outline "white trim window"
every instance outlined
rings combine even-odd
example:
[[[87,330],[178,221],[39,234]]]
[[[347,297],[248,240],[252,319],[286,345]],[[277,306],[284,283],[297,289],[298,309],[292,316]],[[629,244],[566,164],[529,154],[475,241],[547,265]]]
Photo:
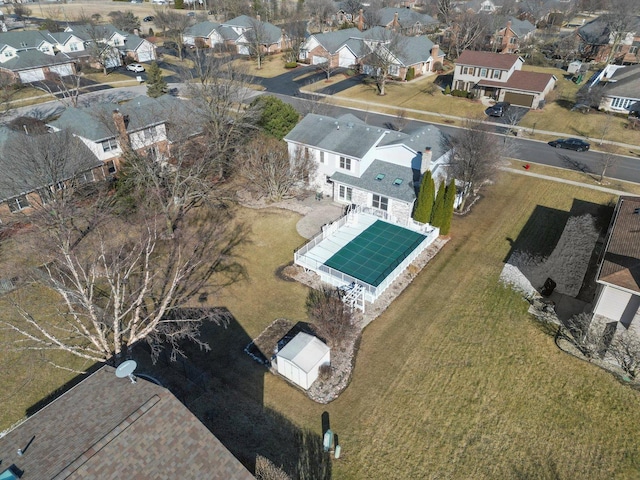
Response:
[[[389,68],[389,74],[394,76],[398,76],[400,72],[400,67],[397,65],[390,65]]]
[[[373,208],[379,209],[387,212],[388,208],[389,199],[386,197],[375,194],[373,194],[373,198],[372,203]]]
[[[627,98],[613,97],[611,103],[611,107],[612,109],[621,110],[629,110],[629,108],[636,100],[631,99]]]
[[[481,68],[480,71],[480,77],[486,78],[488,75],[488,69],[486,68]]]
[[[325,152],[323,151],[319,151],[319,159],[320,163],[325,163]]]
[[[353,191],[352,187],[348,187],[344,185],[340,185],[339,188],[339,195],[338,195],[341,200],[343,200],[351,202],[352,200],[352,195]]]
[[[493,70],[493,79],[500,79],[502,71],[500,70]]]
[[[114,138],[103,141],[100,143],[104,153],[116,150],[118,148],[118,144],[117,139]]]
[[[13,213],[17,212],[26,208],[30,207],[30,205],[26,196],[27,195],[21,195],[11,199],[7,202],[10,210]]]
[[[71,52],[75,52],[79,50],[79,46],[78,43],[74,42],[69,44],[69,49]]]
[[[351,159],[346,157],[342,157],[341,155],[339,165],[341,169],[347,170],[351,171]]]

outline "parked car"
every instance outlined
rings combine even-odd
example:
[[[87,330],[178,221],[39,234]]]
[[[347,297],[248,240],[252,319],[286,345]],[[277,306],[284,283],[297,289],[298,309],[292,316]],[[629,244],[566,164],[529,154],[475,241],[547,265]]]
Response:
[[[485,110],[485,114],[489,116],[496,117],[502,117],[508,110],[511,105],[507,102],[497,102],[497,103],[489,107]]]
[[[143,72],[146,70],[145,69],[142,65],[137,63],[132,63],[134,64],[128,64],[126,67],[127,70],[134,72]]]
[[[193,17],[197,14],[195,12],[191,11],[187,13],[187,16],[192,17]]]
[[[151,22],[155,19],[154,18],[153,16],[146,16],[148,17],[144,17],[143,20],[145,22]]]
[[[561,148],[573,150],[580,152],[589,150],[590,144],[583,140],[575,138],[570,138],[566,139],[559,139],[548,142],[549,145],[556,148]]]

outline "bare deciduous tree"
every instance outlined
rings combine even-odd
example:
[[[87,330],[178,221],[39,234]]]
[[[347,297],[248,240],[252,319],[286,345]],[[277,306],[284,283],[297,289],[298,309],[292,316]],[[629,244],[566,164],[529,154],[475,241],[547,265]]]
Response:
[[[589,359],[593,358],[598,354],[601,342],[602,336],[592,325],[592,315],[587,313],[581,313],[573,316],[565,322],[565,329],[560,331],[566,338],[575,345],[584,356]]]
[[[457,15],[453,23],[453,34],[449,39],[447,43],[448,52],[448,56],[452,58],[458,58],[463,50],[472,49],[479,47],[485,36],[491,31],[487,29],[486,19],[482,15],[478,15],[474,13],[465,11]]]
[[[609,168],[615,166],[619,159],[615,154],[611,145],[606,144],[601,146],[601,152],[599,152],[598,160],[597,160],[599,167],[599,182],[602,183],[605,176]]]
[[[327,81],[329,81],[331,76],[338,68],[334,62],[334,55],[328,52],[323,50],[321,54],[316,55],[324,60],[320,63],[316,63],[316,67],[324,72],[327,78]]]
[[[396,32],[384,29],[379,38],[371,40],[372,52],[367,56],[365,60],[367,68],[370,70],[369,74],[375,79],[379,95],[384,96],[387,82],[392,74],[392,68],[398,68],[399,63],[399,57],[405,54],[406,40],[403,36]]]
[[[94,25],[88,25],[86,31],[90,38],[86,44],[86,48],[93,62],[97,63],[103,70],[103,74],[107,75],[107,69],[120,65],[120,51],[106,42],[110,35],[109,31],[104,26]]]
[[[300,14],[296,13],[291,21],[284,25],[283,29],[291,44],[291,48],[285,51],[285,62],[295,62],[299,59],[302,47],[306,38],[306,21],[302,18]]]
[[[455,179],[463,183],[463,198],[461,208],[468,197],[477,190],[496,173],[498,164],[506,153],[507,145],[503,139],[489,132],[489,127],[476,120],[467,120],[464,124],[464,129],[457,132],[455,136],[443,135],[442,144],[445,151],[451,150],[449,168],[450,172]]]
[[[250,28],[243,34],[247,42],[246,45],[249,51],[250,56],[256,59],[258,71],[262,68],[262,62],[266,55],[268,47],[272,42],[269,30],[266,23],[259,20],[251,18],[250,21]]]
[[[13,13],[18,21],[23,21],[23,27],[26,28],[26,20],[32,13],[30,8],[25,5],[21,3],[14,3],[12,9],[13,9]]]
[[[256,121],[255,112],[244,107],[253,92],[248,86],[248,77],[244,71],[221,59],[208,55],[201,51],[196,51],[193,57],[194,69],[185,70],[186,92],[194,106],[190,123],[202,126],[208,159],[216,169],[218,178],[222,179],[233,170],[234,153],[239,146],[246,143],[257,130],[255,126]]]
[[[605,63],[609,63],[617,57],[618,53],[618,47],[626,40],[628,36],[633,37],[632,29],[634,25],[637,21],[638,5],[635,0],[617,0],[605,17],[605,19],[609,32],[609,52]]]
[[[315,170],[315,162],[310,158],[305,156],[302,150],[297,151],[293,158],[289,158],[286,143],[269,136],[261,135],[248,144],[242,156],[243,160],[240,169],[240,174],[255,193],[270,200],[276,201],[290,197],[295,187],[306,183]]]
[[[627,374],[634,380],[640,372],[640,340],[635,332],[625,331],[615,335],[607,351],[607,352],[623,370]]]
[[[206,284],[208,289],[225,285],[238,279],[241,271],[233,259],[233,253],[243,236],[227,227],[229,219],[221,218],[201,224],[200,228],[182,231],[171,239],[162,241],[153,219],[124,224],[110,216],[109,222],[93,229],[78,240],[69,219],[46,231],[43,238],[47,246],[44,250],[51,255],[42,266],[36,279],[57,293],[59,300],[58,308],[62,316],[55,319],[35,317],[27,306],[15,301],[14,306],[20,315],[18,320],[1,319],[2,326],[13,333],[16,340],[10,347],[20,350],[61,350],[92,361],[120,363],[136,343],[145,340],[150,344],[154,359],[164,347],[170,348],[172,359],[181,354],[180,341],[190,340],[207,349],[208,345],[199,339],[199,329],[203,321],[211,319],[194,310],[183,310],[190,300]]]
[[[335,13],[335,4],[330,0],[306,0],[304,3],[304,7],[309,15],[316,23],[320,31],[329,22],[331,15]]]
[[[178,46],[178,56],[181,61],[183,58],[183,37],[186,30],[190,27],[191,23],[190,17],[187,16],[174,10],[164,9],[154,9],[154,21],[157,26],[163,29],[169,39],[175,42]]]
[[[349,306],[344,303],[342,299],[343,294],[339,289],[329,286],[323,286],[319,289],[313,289],[309,292],[306,303],[307,311],[314,323],[313,326],[314,331],[321,337],[325,339],[330,346],[335,346],[339,345],[350,336],[354,334],[356,330],[353,320],[353,316]]]

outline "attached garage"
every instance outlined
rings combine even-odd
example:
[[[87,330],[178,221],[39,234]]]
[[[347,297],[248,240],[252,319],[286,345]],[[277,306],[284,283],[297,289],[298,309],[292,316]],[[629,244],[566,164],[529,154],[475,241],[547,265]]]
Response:
[[[137,50],[137,56],[138,62],[150,62],[154,60],[155,60],[155,53],[153,49],[154,48],[146,48],[143,46]]]
[[[31,69],[20,71],[18,73],[21,83],[28,83],[32,82],[45,80],[45,74],[43,68],[34,68],[36,69]]]
[[[346,48],[342,48],[338,51],[339,63],[340,67],[348,68],[356,64],[356,57],[350,49],[345,47]]]
[[[312,64],[315,65],[319,65],[324,63],[328,61],[329,60],[325,57],[317,55],[314,55],[312,59]]]
[[[324,364],[330,364],[330,351],[329,347],[317,338],[304,332],[300,332],[276,354],[277,369],[278,373],[304,389],[308,390],[318,376],[320,366]]]
[[[535,97],[534,95],[516,93],[514,92],[506,92],[504,96],[504,101],[514,105],[530,108],[532,107]]]
[[[614,320],[622,320],[625,315],[633,317],[638,310],[640,298],[631,294],[630,292],[610,286],[605,285],[600,294],[594,313],[608,318]]]
[[[55,73],[61,76],[66,76],[73,75],[73,68],[71,64],[65,64],[61,65],[53,65],[49,67],[50,72]]]

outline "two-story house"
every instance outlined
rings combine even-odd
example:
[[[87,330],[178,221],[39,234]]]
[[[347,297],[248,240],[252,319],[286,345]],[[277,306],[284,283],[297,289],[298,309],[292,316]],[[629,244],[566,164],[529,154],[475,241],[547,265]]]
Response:
[[[577,31],[579,42],[578,52],[584,60],[590,61],[623,64],[635,64],[640,63],[640,15],[631,19],[625,32],[618,32],[614,31],[608,15],[603,15],[581,27]]]
[[[218,23],[206,21],[195,24],[185,31],[182,42],[187,45],[214,47],[222,45],[226,45],[240,55],[250,55],[252,46],[258,41],[264,53],[278,53],[289,46],[288,38],[281,29],[270,23],[262,21],[259,16],[255,19],[246,15],[242,15],[223,23]]]
[[[80,38],[88,45],[97,44],[116,49],[121,55],[114,55],[112,62],[108,67],[110,68],[122,65],[122,59],[127,58],[132,61],[139,62],[149,62],[157,59],[156,46],[152,43],[136,35],[125,32],[117,29],[111,25],[73,25],[66,28],[64,33],[73,33],[76,37]]]
[[[25,31],[0,33],[0,71],[17,82],[26,83],[44,80],[52,74],[64,76],[75,73],[74,60],[58,47],[56,40],[50,36],[49,31],[43,30],[41,31]]]
[[[520,20],[515,17],[508,17],[506,25],[498,30],[491,38],[491,46],[496,52],[510,54],[518,54],[523,44],[533,38],[536,28],[532,23],[527,20]]]
[[[545,97],[555,86],[557,79],[554,75],[535,72],[521,71],[524,61],[522,57],[515,55],[465,50],[456,61],[453,80],[453,89],[473,92],[479,96],[489,96],[498,101],[508,102],[514,105],[535,109],[543,106]]]
[[[383,48],[392,41],[384,27],[376,27],[365,31],[354,28],[321,34],[314,34],[309,37],[301,50],[301,57],[316,65],[329,61],[334,67],[359,68],[368,73],[371,68],[367,64],[367,58],[380,44]],[[390,75],[404,80],[409,69],[413,67],[416,77],[434,71],[434,64],[444,61],[444,55],[440,51],[438,45],[433,44],[425,35],[416,37],[403,37],[400,42],[403,46],[402,51],[390,52],[389,58],[393,58],[393,62],[389,69]]]
[[[621,66],[619,65],[607,65],[591,83],[591,88],[598,83],[602,88],[602,98],[598,107],[602,110],[617,113],[629,114],[634,106],[640,106],[640,65]]]
[[[438,184],[447,179],[446,166],[450,153],[442,149],[442,132],[432,124],[407,132],[390,131],[369,125],[350,113],[336,118],[308,113],[285,138],[292,159],[302,155],[313,160],[317,167],[315,177],[309,179],[310,186],[325,195],[330,195],[334,201],[348,205],[353,204],[372,208],[385,214],[396,223],[404,226],[410,221],[417,192],[423,174],[429,169]]]
[[[386,7],[377,10],[375,16],[378,20],[377,25],[385,28],[390,29],[407,36],[417,35],[421,35],[435,30],[440,22],[427,14],[422,14],[407,8],[398,8]],[[363,13],[361,10],[360,17],[362,24],[364,23]]]

